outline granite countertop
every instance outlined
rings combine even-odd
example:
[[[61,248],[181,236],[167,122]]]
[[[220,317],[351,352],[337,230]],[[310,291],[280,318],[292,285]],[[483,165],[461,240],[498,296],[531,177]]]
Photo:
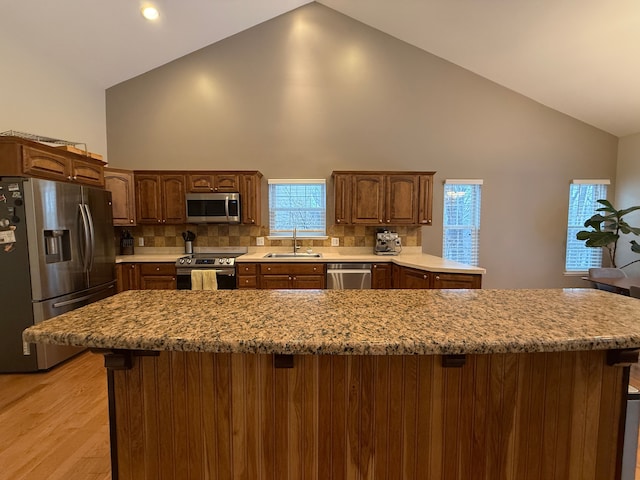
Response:
[[[276,263],[343,263],[354,262],[377,263],[392,263],[428,271],[451,273],[486,274],[485,268],[471,266],[448,260],[432,255],[421,253],[420,247],[406,247],[401,254],[393,256],[377,255],[371,253],[369,249],[353,248],[343,248],[323,250],[313,250],[322,253],[322,258],[302,257],[294,259],[288,258],[264,258],[265,254],[275,251],[287,252],[291,249],[275,248],[254,248],[253,251],[235,258],[237,263],[252,263],[257,262]],[[185,255],[184,253],[163,252],[159,253],[151,253],[117,256],[116,263],[133,262],[137,263],[152,262],[162,262],[173,263],[179,258]]]
[[[27,343],[47,343],[109,349],[166,350],[218,352],[298,354],[456,354],[596,350],[640,347],[640,300],[591,289],[542,289],[538,290],[313,290],[127,291],[31,327],[22,336]]]

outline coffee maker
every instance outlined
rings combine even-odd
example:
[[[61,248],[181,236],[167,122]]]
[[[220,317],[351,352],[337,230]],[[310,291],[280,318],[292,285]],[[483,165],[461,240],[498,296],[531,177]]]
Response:
[[[376,234],[376,240],[374,250],[375,255],[398,255],[402,249],[401,240],[397,233],[386,230],[378,230]]]

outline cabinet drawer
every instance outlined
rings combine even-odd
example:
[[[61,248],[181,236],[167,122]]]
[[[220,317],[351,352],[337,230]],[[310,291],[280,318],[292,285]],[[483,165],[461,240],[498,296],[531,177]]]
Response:
[[[174,264],[164,263],[142,263],[140,270],[142,275],[165,275],[172,276],[176,274],[176,269]]]
[[[240,275],[256,275],[257,273],[257,264],[250,264],[238,263],[237,265],[236,263],[237,274]]]
[[[280,274],[281,275],[310,274],[324,274],[325,270],[325,265],[316,263],[269,263],[265,263],[260,265],[260,271],[262,275]]]
[[[257,288],[257,278],[254,274],[254,276],[245,276],[241,275],[237,277],[237,287],[240,288]]]

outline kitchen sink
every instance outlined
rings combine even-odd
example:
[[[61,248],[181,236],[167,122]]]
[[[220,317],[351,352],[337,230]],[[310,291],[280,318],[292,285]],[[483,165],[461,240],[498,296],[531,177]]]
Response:
[[[268,253],[262,258],[287,258],[291,259],[300,258],[321,258],[323,254],[319,253],[308,253],[304,252],[300,253],[295,253],[291,252],[289,253]]]

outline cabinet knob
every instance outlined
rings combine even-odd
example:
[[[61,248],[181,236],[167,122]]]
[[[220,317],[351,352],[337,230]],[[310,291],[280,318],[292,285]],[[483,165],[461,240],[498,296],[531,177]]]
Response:
[[[134,223],[133,219],[130,219],[130,223]]]
[[[156,267],[156,271],[160,271],[160,268],[158,267]]]
[[[67,176],[67,180],[71,180],[73,178],[71,176]]]
[[[424,276],[423,274],[423,279],[427,279],[428,277],[429,276],[425,274]]]
[[[295,277],[293,277],[293,280],[297,280],[297,278]]]
[[[161,221],[162,220],[158,219],[158,223],[161,223]]]
[[[255,223],[255,219],[251,219],[251,223]]]
[[[270,271],[271,271],[271,267],[267,267],[267,270]]]
[[[435,278],[436,280],[440,280],[440,276],[437,275]]]
[[[379,219],[379,223],[383,223],[383,220],[381,219]]]
[[[314,272],[317,271],[317,267],[314,267],[313,270]]]
[[[337,219],[337,223],[340,223],[341,221],[341,219]]]
[[[77,176],[73,176],[73,180],[77,180]]]
[[[373,265],[373,268],[376,269],[377,267],[377,265]]]
[[[292,277],[290,276],[287,278],[290,280],[292,280]]]
[[[390,221],[388,218],[386,222],[389,223],[390,223]]]

